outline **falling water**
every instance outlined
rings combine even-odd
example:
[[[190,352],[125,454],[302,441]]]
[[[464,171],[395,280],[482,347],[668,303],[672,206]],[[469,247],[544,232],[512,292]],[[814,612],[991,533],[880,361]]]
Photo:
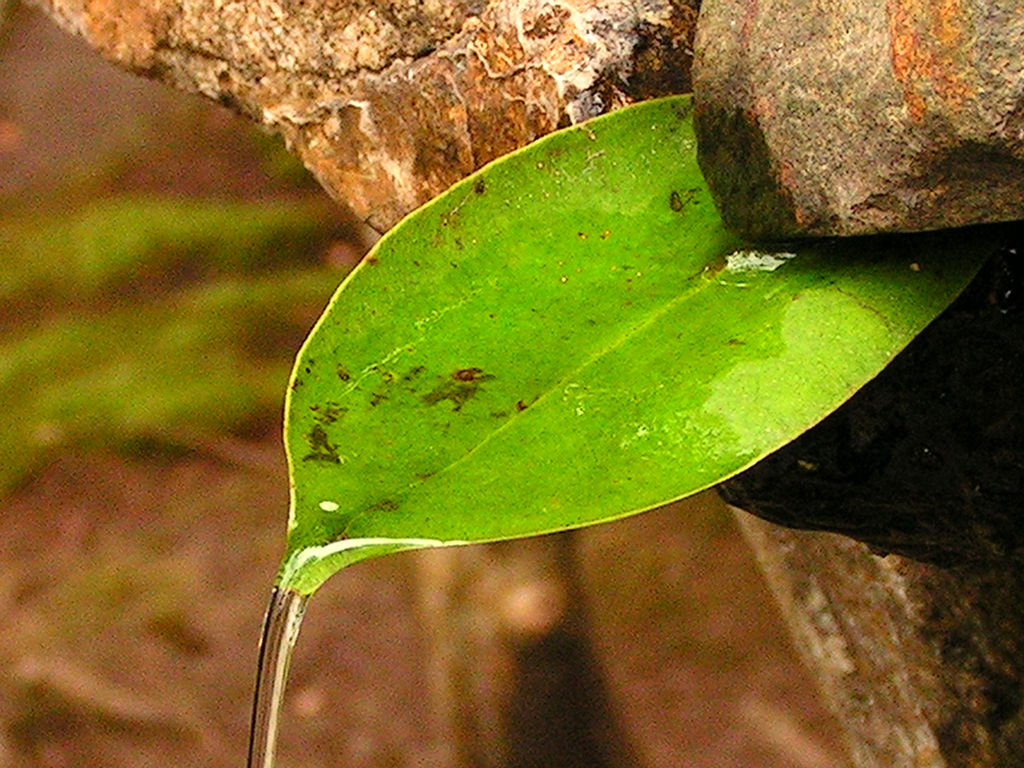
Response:
[[[247,768],[273,768],[281,708],[290,660],[308,598],[290,590],[275,587],[272,593],[262,633],[251,723]]]

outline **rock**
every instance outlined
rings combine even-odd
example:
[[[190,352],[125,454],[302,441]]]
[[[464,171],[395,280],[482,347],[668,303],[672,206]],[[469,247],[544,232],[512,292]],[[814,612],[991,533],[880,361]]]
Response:
[[[1017,0],[789,0],[783,3],[754,0],[704,0],[698,25],[693,73],[700,161],[726,224],[751,239],[925,230],[1024,218],[1024,8]]]
[[[256,0],[105,0],[29,0],[117,65],[226,104],[281,134],[331,195],[349,205],[356,215],[381,231],[480,166],[557,128],[635,101],[689,90],[690,43],[696,19],[695,0],[291,0],[279,3]]]

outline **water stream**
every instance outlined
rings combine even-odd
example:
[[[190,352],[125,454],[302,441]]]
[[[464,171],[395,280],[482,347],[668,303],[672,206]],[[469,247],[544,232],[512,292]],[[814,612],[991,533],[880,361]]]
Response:
[[[275,587],[271,595],[262,633],[251,723],[247,768],[273,768],[281,709],[287,678],[289,664],[308,598],[290,590]]]

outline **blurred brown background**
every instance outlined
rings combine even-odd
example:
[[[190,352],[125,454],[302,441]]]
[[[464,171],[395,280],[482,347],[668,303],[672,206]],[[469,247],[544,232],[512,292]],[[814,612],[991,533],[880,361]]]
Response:
[[[332,204],[275,140],[220,108],[117,71],[30,9],[7,5],[0,38],[0,359],[2,535],[0,546],[0,766],[242,766],[261,615],[283,546],[287,483],[279,437],[280,406],[291,358],[337,283],[367,247],[372,234]],[[583,532],[576,541],[598,663],[607,678],[610,703],[642,765],[652,768],[830,768],[844,764],[833,721],[823,712],[732,519],[714,496]],[[432,709],[420,579],[427,555],[405,555],[363,564],[334,578],[312,602],[293,663],[279,761],[281,768],[445,766],[451,746]]]

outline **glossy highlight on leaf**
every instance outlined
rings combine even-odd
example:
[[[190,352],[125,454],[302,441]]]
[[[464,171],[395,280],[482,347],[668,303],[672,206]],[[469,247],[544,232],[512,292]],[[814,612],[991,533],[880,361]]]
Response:
[[[308,595],[333,573],[358,560],[408,549],[529,536],[619,518],[705,489],[753,464],[827,415],[874,375],[963,289],[984,258],[983,236],[942,234],[793,244],[767,249],[743,243],[724,230],[696,164],[688,97],[675,97],[641,104],[552,135],[479,171],[406,219],[385,237],[343,284],[297,358],[286,407],[286,444],[293,481],[288,550],[278,584]]]

